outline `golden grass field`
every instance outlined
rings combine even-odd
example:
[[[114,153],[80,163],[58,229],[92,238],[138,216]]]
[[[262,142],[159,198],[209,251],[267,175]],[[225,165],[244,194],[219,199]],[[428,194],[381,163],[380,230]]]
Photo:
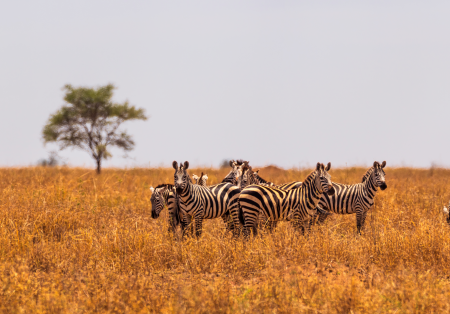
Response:
[[[296,234],[288,223],[281,223],[275,232],[245,242],[241,239],[233,242],[220,219],[205,222],[203,238],[180,241],[169,235],[165,209],[158,220],[151,219],[150,185],[173,182],[173,169],[106,169],[98,176],[93,170],[74,168],[0,168],[0,311],[7,313],[82,313],[86,312],[139,313],[450,313],[450,229],[442,214],[442,208],[450,198],[450,171],[441,169],[389,168],[389,163],[386,169],[387,190],[378,192],[373,210],[368,214],[365,232],[357,237],[355,215],[332,216],[324,227],[315,227],[308,236]],[[264,167],[259,173],[266,179],[278,183],[304,179],[310,170],[283,170]],[[359,183],[366,168],[344,169],[331,169],[332,181],[342,183]],[[209,177],[209,184],[219,183],[230,169],[192,169],[190,175],[205,171]]]

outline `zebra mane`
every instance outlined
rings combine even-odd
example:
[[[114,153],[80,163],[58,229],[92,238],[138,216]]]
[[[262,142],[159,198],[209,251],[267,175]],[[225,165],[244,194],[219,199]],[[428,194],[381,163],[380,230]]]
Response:
[[[232,178],[227,176],[227,177],[224,178],[221,183],[233,183],[233,179]]]
[[[308,183],[309,183],[315,179],[316,175],[316,170],[313,170],[305,179],[303,182],[303,184]]]
[[[255,176],[263,183],[268,183],[268,181],[262,178],[258,173],[254,172],[253,171],[254,176]]]
[[[169,190],[173,188],[175,186],[172,184],[161,184],[156,187],[155,188],[155,189],[165,187],[167,187]]]
[[[369,178],[372,173],[374,169],[373,167],[370,167],[363,176],[362,179],[362,183],[363,183]]]
[[[237,165],[241,165],[245,162],[244,161],[243,159],[240,159],[235,161]]]

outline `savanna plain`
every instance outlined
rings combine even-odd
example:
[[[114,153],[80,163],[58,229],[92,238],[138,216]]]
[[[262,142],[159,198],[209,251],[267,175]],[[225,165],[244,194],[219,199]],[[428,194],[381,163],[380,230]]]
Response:
[[[314,226],[307,236],[296,233],[288,222],[280,223],[273,234],[265,233],[249,240],[232,240],[221,219],[205,221],[201,239],[187,238],[182,241],[168,233],[167,210],[157,219],[151,219],[150,186],[173,182],[173,169],[105,169],[100,176],[90,169],[33,167],[0,169],[0,311],[7,313],[79,313],[94,312],[117,313],[439,313],[450,312],[450,228],[443,217],[442,208],[450,198],[450,171],[443,169],[389,168],[385,167],[388,189],[377,193],[374,207],[367,217],[365,229],[359,237],[356,232],[355,215],[334,215],[322,226]],[[268,166],[259,172],[262,177],[275,183],[303,180],[312,169],[284,170]],[[330,173],[334,182],[351,184],[360,182],[366,168],[332,169]],[[203,169],[187,170],[191,175],[205,172],[209,175],[208,185],[220,182],[230,169]]]

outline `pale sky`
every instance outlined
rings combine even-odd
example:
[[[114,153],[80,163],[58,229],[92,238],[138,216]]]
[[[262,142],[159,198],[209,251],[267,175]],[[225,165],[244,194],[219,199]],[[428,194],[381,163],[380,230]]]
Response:
[[[145,108],[151,118],[144,122],[131,122],[123,126],[134,136],[136,147],[125,160],[120,151],[113,151],[114,155],[104,166],[169,166],[173,160],[189,160],[192,165],[217,166],[225,158],[243,158],[258,166],[273,164],[288,168],[331,161],[334,166],[369,165],[375,160],[386,160],[388,165],[428,167],[433,163],[450,167],[449,123],[450,109],[450,1],[113,1],[43,1],[0,1],[0,166],[28,166],[47,156],[47,151],[56,149],[55,145],[42,146],[41,131],[49,116],[63,104],[63,85],[98,86],[113,82],[118,88],[114,99],[119,102],[129,100],[131,104]],[[70,165],[94,167],[94,162],[86,152],[66,150],[60,153]]]

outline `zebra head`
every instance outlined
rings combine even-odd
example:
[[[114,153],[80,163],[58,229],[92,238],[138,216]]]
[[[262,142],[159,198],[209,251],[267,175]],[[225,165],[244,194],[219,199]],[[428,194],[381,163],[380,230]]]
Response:
[[[194,182],[194,184],[198,184],[199,177],[195,174],[192,175],[192,179]]]
[[[240,174],[239,173],[239,166],[243,165],[244,162],[241,158],[240,160],[233,161],[235,160],[230,160],[229,164],[232,169],[222,181],[222,183],[226,183],[227,182],[232,184],[237,185],[237,181]]]
[[[373,180],[375,184],[375,186],[380,187],[381,190],[385,190],[387,187],[387,185],[385,181],[385,173],[383,169],[386,165],[386,161],[384,161],[380,164],[379,162],[375,161],[373,165]]]
[[[259,182],[251,166],[248,165],[248,162],[245,162],[241,167],[238,179],[238,188],[242,189],[249,185],[254,184],[258,184]]]
[[[174,184],[176,191],[178,194],[182,194],[188,187],[191,182],[191,180],[186,170],[189,168],[189,162],[185,161],[183,165],[181,162],[179,168],[177,161],[173,161],[173,168],[175,169],[174,180]]]
[[[198,185],[205,186],[207,186],[207,182],[208,178],[207,174],[204,174],[202,171],[200,178],[198,180]]]
[[[328,172],[331,168],[331,163],[329,162],[326,167],[322,164],[321,163],[317,163],[316,170],[317,175],[316,176],[315,184],[317,189],[322,193],[326,193],[331,196],[332,195],[334,195],[335,191],[331,181],[331,176]]]
[[[164,207],[165,205],[164,192],[168,189],[168,185],[161,185],[155,188],[151,187],[150,186],[151,193],[152,191],[151,202],[152,206],[151,215],[153,219],[154,219],[158,218],[160,213]]]
[[[207,174],[205,174],[202,172],[200,177],[195,174],[192,175],[192,180],[194,180],[194,184],[196,184],[202,186],[207,186],[207,182],[208,178]]]
[[[443,212],[445,217],[448,224],[450,225],[450,209],[449,211],[450,206],[450,202],[449,201],[449,205],[443,207]]]
[[[249,162],[247,161],[243,161],[242,164],[241,164],[237,166],[236,175],[236,185],[241,189],[245,188],[248,184],[247,182],[249,173],[250,170],[251,172],[251,166],[249,166]]]

